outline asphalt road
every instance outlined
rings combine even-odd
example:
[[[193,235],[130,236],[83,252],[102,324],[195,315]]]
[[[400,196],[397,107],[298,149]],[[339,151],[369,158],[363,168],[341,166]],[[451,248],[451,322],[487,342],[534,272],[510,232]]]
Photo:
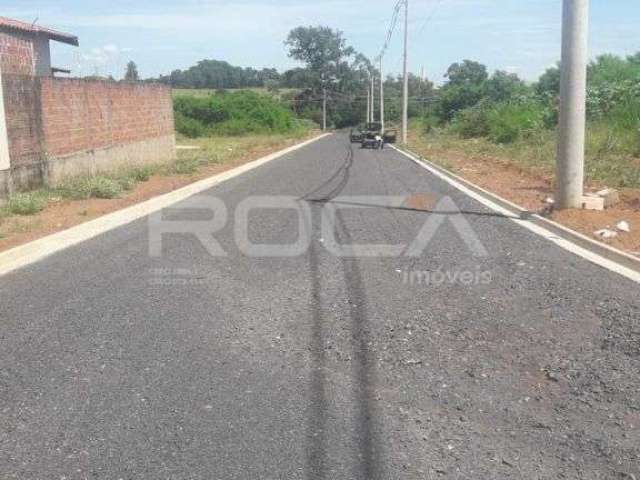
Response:
[[[225,228],[214,234],[227,256],[211,256],[194,235],[166,235],[161,257],[149,256],[149,223],[145,218],[52,256],[29,267],[0,278],[0,479],[385,479],[640,478],[640,291],[638,285],[564,251],[464,196],[392,150],[351,152],[345,137],[336,134],[211,189],[204,195],[222,200],[230,213]],[[239,251],[234,213],[239,202],[256,195],[290,196],[312,210],[311,248],[293,257],[251,257]],[[248,235],[253,243],[292,243],[301,237],[295,210],[271,209],[250,213]],[[410,245],[424,228],[434,233],[422,254],[378,257],[337,256],[331,245],[331,231],[339,244]],[[207,212],[178,205],[164,216],[168,220],[204,220]],[[321,229],[323,214],[341,205],[329,234]]]

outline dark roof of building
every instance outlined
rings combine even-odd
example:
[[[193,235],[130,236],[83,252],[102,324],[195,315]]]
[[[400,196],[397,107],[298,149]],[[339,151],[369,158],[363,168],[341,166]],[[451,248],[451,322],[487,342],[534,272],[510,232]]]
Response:
[[[78,46],[79,42],[78,37],[67,33],[61,32],[44,27],[35,24],[31,24],[16,20],[0,16],[0,30],[10,29],[30,33],[44,35],[53,40],[71,45]]]

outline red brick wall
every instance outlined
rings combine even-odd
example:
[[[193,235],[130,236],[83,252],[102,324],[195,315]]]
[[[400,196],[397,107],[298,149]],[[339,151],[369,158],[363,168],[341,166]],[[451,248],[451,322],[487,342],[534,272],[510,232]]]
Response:
[[[41,78],[42,122],[44,137],[47,153],[54,156],[64,155],[86,150],[96,149],[174,134],[172,98],[168,87],[158,85],[105,82],[73,79]]]
[[[30,37],[21,33],[17,32],[9,34],[5,32],[0,32],[0,67],[3,74],[34,75],[34,50],[33,43]]]
[[[11,166],[17,167],[39,163],[43,158],[44,151],[41,118],[40,93],[40,84],[36,77],[28,76],[3,74],[2,79],[6,120]]]

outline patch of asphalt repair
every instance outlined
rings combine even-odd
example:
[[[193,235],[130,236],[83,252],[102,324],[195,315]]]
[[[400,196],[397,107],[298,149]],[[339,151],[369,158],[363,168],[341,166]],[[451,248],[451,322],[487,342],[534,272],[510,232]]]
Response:
[[[305,479],[544,478],[593,479],[640,478],[640,353],[639,349],[640,308],[637,284],[564,251],[465,196],[394,151],[351,150],[344,135],[331,136],[205,192],[223,200],[230,211],[249,195],[287,195],[306,200],[313,214],[311,249],[293,258],[249,258],[237,251],[232,220],[215,236],[229,255],[212,258],[192,235],[169,235],[165,240],[162,258],[148,256],[148,224],[143,218],[3,277],[0,283],[0,470],[1,478]],[[451,198],[488,252],[487,257],[474,257],[450,220],[441,225],[421,257],[341,258],[328,251],[320,226],[321,210],[345,197],[364,195]],[[338,210],[335,233],[339,242],[407,244],[434,214],[429,209],[378,207]],[[251,217],[250,236],[255,242],[292,242],[299,224],[291,212],[266,210]],[[468,272],[490,272],[490,281],[469,285],[459,281],[407,283],[407,273]],[[191,218],[195,213],[178,208],[172,208],[171,218]]]

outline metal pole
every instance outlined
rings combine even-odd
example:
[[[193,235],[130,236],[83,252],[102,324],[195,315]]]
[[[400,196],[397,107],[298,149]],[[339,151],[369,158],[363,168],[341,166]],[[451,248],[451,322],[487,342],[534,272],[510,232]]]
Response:
[[[408,139],[408,67],[408,26],[409,4],[409,0],[405,0],[405,21],[404,44],[404,58],[403,73],[404,77],[403,92],[402,125],[402,143],[407,145]]]
[[[381,55],[379,63],[380,69],[380,116],[381,130],[384,134],[385,124],[384,100],[384,85],[383,64],[383,60]]]
[[[323,131],[326,131],[327,127],[327,91],[325,87],[323,90]]]
[[[588,32],[589,0],[564,0],[563,11],[563,22],[561,76],[560,111],[558,157],[557,162],[556,197],[555,206],[560,209],[581,208],[583,199],[585,135],[586,125],[586,94],[588,51]]]

